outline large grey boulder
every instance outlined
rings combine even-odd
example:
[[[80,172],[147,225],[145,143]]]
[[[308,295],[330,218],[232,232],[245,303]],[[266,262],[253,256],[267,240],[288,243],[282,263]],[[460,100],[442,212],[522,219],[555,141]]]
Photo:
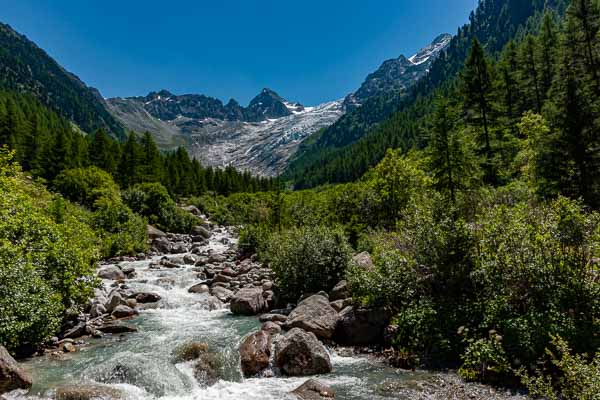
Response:
[[[210,238],[211,234],[209,230],[202,226],[194,226],[192,229],[192,235],[201,236],[205,238],[206,239]]]
[[[366,309],[351,307],[347,307],[339,314],[340,318],[333,338],[335,342],[345,345],[356,345],[354,346],[376,344],[382,343],[384,331],[390,320],[390,315],[386,310],[379,308],[374,308]]]
[[[267,304],[263,296],[262,288],[251,287],[253,288],[244,288],[238,291],[232,298],[230,302],[230,309],[232,313],[239,315],[246,315],[250,316],[259,314],[267,308]]]
[[[29,389],[32,385],[32,380],[8,352],[4,347],[0,345],[0,394],[8,392],[17,389]]]
[[[133,316],[135,312],[132,308],[126,305],[120,305],[116,307],[115,307],[111,314],[114,318],[125,318]]]
[[[332,367],[328,353],[323,345],[313,333],[304,331],[298,328],[294,328],[286,334],[279,337],[275,345],[275,364],[285,374],[291,376],[305,376],[332,372]]]
[[[302,400],[316,400],[335,399],[335,391],[326,385],[314,379],[310,379],[302,384],[302,385],[289,393]]]
[[[147,225],[147,230],[148,238],[153,240],[159,238],[166,237],[166,233],[160,230],[153,226],[149,225]]]
[[[353,256],[352,260],[353,264],[365,270],[366,270],[370,271],[374,269],[374,265],[370,255],[368,252],[363,252],[357,254]]]
[[[97,274],[99,278],[110,280],[125,280],[126,276],[124,272],[118,267],[113,265],[114,266],[108,266],[103,268],[99,270]]]
[[[220,301],[224,303],[227,303],[233,296],[233,292],[228,289],[225,288],[220,286],[213,286],[210,290],[210,294],[215,297]]]
[[[205,283],[199,283],[192,286],[188,289],[188,292],[191,293],[202,294],[207,293],[211,290],[210,289]]]
[[[349,288],[346,280],[342,280],[333,288],[329,294],[329,301],[332,302],[338,300],[343,300],[348,298],[351,297]]]
[[[330,305],[328,299],[324,296],[318,294],[309,297],[300,302],[296,308],[289,314],[286,324],[287,328],[300,328],[306,331],[314,333],[318,338],[329,339],[333,336],[339,317],[337,312]]]
[[[252,333],[244,338],[239,348],[239,352],[241,361],[241,368],[244,375],[246,377],[254,376],[269,366],[269,362],[271,354],[271,335],[265,331],[261,330]]]
[[[167,237],[160,237],[158,238],[153,240],[152,245],[158,252],[163,253],[170,253],[172,249],[172,244]]]
[[[123,305],[127,305],[127,301],[122,295],[119,291],[115,290],[109,295],[109,299],[105,305],[105,312],[110,313],[118,306]]]

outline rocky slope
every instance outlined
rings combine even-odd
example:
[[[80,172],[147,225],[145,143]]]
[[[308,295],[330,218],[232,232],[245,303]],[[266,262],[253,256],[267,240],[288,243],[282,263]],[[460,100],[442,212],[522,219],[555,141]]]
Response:
[[[369,75],[359,89],[354,93],[347,96],[344,102],[344,106],[351,110],[361,105],[367,100],[374,97],[402,92],[411,86],[428,72],[429,68],[442,51],[447,47],[453,37],[448,34],[443,34],[435,38],[433,42],[408,59],[404,54],[395,59],[391,59],[384,62],[377,71]]]
[[[164,90],[139,97],[119,98],[108,99],[107,104],[113,115],[130,129],[139,132],[148,131],[153,133],[159,146],[166,149],[182,145],[205,166],[222,167],[230,165],[264,176],[277,176],[286,169],[289,160],[306,138],[324,128],[331,126],[347,112],[356,109],[369,99],[387,95],[394,96],[400,94],[426,74],[431,64],[448,44],[452,36],[445,34],[439,36],[429,45],[410,58],[404,56],[384,62],[378,70],[368,76],[360,88],[342,101],[335,101],[312,107],[305,107],[298,103],[289,102],[272,90],[265,88],[245,108],[232,99],[226,104],[217,99],[197,94],[176,95]]]

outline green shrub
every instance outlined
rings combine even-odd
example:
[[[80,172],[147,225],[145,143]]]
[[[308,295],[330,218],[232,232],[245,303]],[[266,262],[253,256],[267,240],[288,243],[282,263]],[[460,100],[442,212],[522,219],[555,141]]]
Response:
[[[93,166],[92,167],[72,169],[61,172],[55,179],[52,186],[65,197],[70,200],[80,204],[92,210],[96,208],[96,202],[101,198],[108,200],[114,203],[120,203],[121,199],[119,186],[114,181],[111,175],[105,171]]]
[[[54,334],[66,309],[84,304],[93,293],[95,265],[99,255],[100,241],[80,213],[70,211],[71,205],[50,194],[42,187],[25,179],[17,167],[11,164],[11,154],[0,148],[0,343],[12,350],[26,343],[35,345]]]
[[[597,400],[600,394],[600,353],[596,352],[594,357],[579,354],[573,355],[572,350],[566,342],[560,337],[552,337],[551,346],[554,350],[546,349],[546,357],[540,360],[540,364],[546,365],[546,371],[537,370],[537,374],[532,376],[523,367],[517,372],[523,383],[528,389],[531,396],[542,397],[551,400],[563,399],[568,400]]]
[[[242,228],[239,233],[238,248],[242,255],[251,255],[256,253],[260,256],[264,256],[264,252],[271,235],[271,230],[266,224],[257,224],[253,225],[247,225]]]
[[[193,227],[198,224],[198,218],[187,212],[178,208],[175,202],[170,196],[166,188],[159,183],[145,183],[136,185],[123,192],[123,200],[133,211],[147,218],[150,224],[155,225],[160,229],[176,233],[190,233]]]
[[[467,339],[467,346],[464,353],[461,357],[463,362],[458,372],[465,379],[471,381],[476,381],[500,383],[510,372],[510,366],[505,352],[502,346],[502,337],[493,330],[489,332],[489,337],[480,339]]]
[[[136,254],[147,250],[147,221],[122,203],[115,204],[100,198],[97,203],[97,209],[92,216],[92,223],[98,231],[103,241],[102,252],[104,257],[109,257],[121,255]]]
[[[351,249],[341,230],[320,226],[289,229],[273,235],[267,246],[266,255],[271,267],[275,273],[277,286],[286,300],[296,301],[303,294],[315,293],[322,290],[328,291],[344,277],[351,255]]]

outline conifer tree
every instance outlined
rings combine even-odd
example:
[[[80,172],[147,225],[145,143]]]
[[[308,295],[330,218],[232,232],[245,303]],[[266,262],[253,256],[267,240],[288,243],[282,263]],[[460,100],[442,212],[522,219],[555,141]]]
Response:
[[[476,127],[480,130],[479,140],[484,159],[485,180],[489,183],[495,183],[496,179],[493,164],[493,153],[491,141],[490,126],[491,128],[493,86],[491,69],[483,48],[477,39],[474,39],[467,57],[463,71],[461,75],[462,88],[462,92],[467,121]]]

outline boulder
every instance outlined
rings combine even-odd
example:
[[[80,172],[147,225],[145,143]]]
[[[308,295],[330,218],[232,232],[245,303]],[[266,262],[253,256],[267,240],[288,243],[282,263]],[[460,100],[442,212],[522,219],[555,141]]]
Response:
[[[123,324],[113,323],[107,323],[97,328],[97,330],[103,333],[113,334],[132,333],[137,332],[137,328]]]
[[[185,243],[179,242],[175,243],[171,246],[171,253],[176,254],[188,253],[188,247]]]
[[[167,237],[160,237],[158,238],[153,240],[152,245],[158,252],[163,253],[170,253],[172,248],[172,244],[171,243]]]
[[[188,290],[189,293],[194,293],[199,294],[208,293],[210,290],[208,286],[206,284],[202,283],[198,283],[190,287]]]
[[[300,302],[296,308],[289,314],[286,324],[287,328],[300,328],[308,332],[314,333],[317,337],[325,339],[330,339],[334,334],[339,317],[337,312],[331,306],[327,298],[321,295],[313,295]]]
[[[56,400],[97,400],[120,399],[123,393],[119,390],[111,387],[100,385],[79,385],[66,385],[57,387],[55,397]]]
[[[327,373],[331,372],[332,368],[331,362],[328,354],[325,348],[312,332],[306,332],[298,328],[294,328],[286,334],[279,337],[275,345],[275,364],[285,374],[291,376],[303,376]]]
[[[271,335],[276,335],[281,333],[282,329],[280,325],[276,323],[271,321],[267,321],[267,322],[262,323],[261,330],[266,332]]]
[[[125,318],[133,316],[135,312],[131,307],[124,305],[120,305],[116,307],[115,307],[111,314],[114,318]]]
[[[244,338],[239,348],[242,372],[245,377],[253,376],[268,367],[271,353],[271,335],[262,330],[250,334]]]
[[[222,378],[223,372],[223,360],[219,355],[211,352],[206,352],[200,355],[200,356],[193,366],[194,376],[199,383],[203,386],[211,386],[218,382],[219,379]]]
[[[99,278],[110,280],[123,280],[127,279],[125,274],[121,269],[116,266],[108,266],[99,270],[97,274]]]
[[[262,289],[253,287],[251,288],[244,288],[238,291],[232,298],[230,304],[231,312],[238,315],[256,315],[262,312],[267,306],[265,299],[263,297]]]
[[[166,234],[162,231],[153,226],[149,225],[147,225],[147,232],[148,238],[153,240],[159,238],[166,237]]]
[[[383,339],[383,333],[390,320],[390,315],[386,310],[378,308],[366,309],[351,307],[347,307],[339,314],[340,318],[333,338],[335,342],[344,345],[355,345],[353,346],[376,344],[381,343]]]
[[[156,293],[143,292],[139,292],[130,297],[134,298],[138,304],[139,302],[141,304],[159,302],[157,301],[161,300],[161,296]]]
[[[331,307],[335,309],[338,313],[340,312],[348,306],[352,305],[352,299],[350,298],[346,298],[348,299],[338,300],[330,302]]]
[[[195,206],[193,205],[188,205],[190,206],[185,206],[181,207],[181,209],[190,213],[194,215],[194,216],[201,217],[202,215],[201,211]]]
[[[194,226],[192,229],[192,235],[201,236],[205,238],[206,239],[210,238],[211,234],[205,227],[201,226]]]
[[[0,394],[17,389],[29,389],[32,385],[32,380],[8,352],[4,347],[0,345]]]
[[[117,306],[122,305],[127,305],[126,299],[124,299],[120,292],[116,290],[111,293],[107,302],[105,305],[105,308],[107,313],[111,313]]]
[[[259,317],[259,321],[262,322],[286,322],[287,318],[289,318],[285,315],[279,314],[274,314],[270,313],[272,314],[264,314]]]
[[[314,379],[310,379],[294,390],[289,393],[302,400],[316,400],[335,399],[335,391],[326,385]]]
[[[346,280],[342,280],[333,288],[329,294],[329,298],[330,302],[332,302],[338,300],[343,300],[347,298],[351,297],[348,285]]]
[[[224,303],[227,303],[233,296],[233,292],[223,287],[219,286],[215,286],[210,289],[210,294],[215,297],[220,301]]]
[[[106,307],[103,304],[95,303],[91,305],[90,313],[90,317],[95,318],[101,316],[107,313]]]
[[[363,269],[370,271],[374,269],[374,265],[370,255],[368,252],[363,252],[357,254],[353,256],[352,261],[355,265]]]

